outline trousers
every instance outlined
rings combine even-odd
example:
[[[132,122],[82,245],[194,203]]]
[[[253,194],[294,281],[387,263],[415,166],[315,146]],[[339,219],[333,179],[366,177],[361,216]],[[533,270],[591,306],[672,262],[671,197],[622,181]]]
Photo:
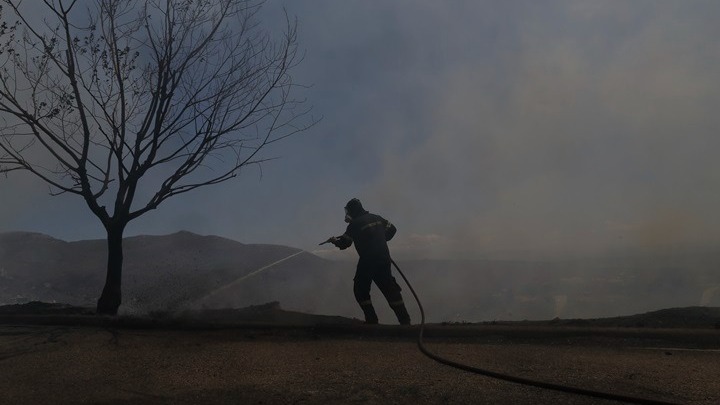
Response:
[[[382,258],[382,259],[359,260],[354,280],[354,294],[357,301],[361,306],[366,303],[370,303],[371,298],[370,294],[371,284],[375,283],[391,306],[397,305],[403,302],[401,292],[401,288],[391,273],[391,263],[389,259]]]

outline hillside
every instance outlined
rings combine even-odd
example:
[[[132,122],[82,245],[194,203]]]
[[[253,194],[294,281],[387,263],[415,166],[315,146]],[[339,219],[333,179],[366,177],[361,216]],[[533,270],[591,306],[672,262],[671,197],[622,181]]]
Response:
[[[556,318],[551,320],[529,321],[517,321],[513,322],[503,321],[485,322],[482,324],[503,325],[519,325],[531,327],[552,326],[586,327],[593,328],[671,328],[694,329],[720,329],[720,307],[695,307],[669,308],[632,315],[602,318],[578,319],[564,319]]]
[[[38,324],[78,326],[82,325],[162,328],[166,327],[183,329],[257,326],[262,327],[326,327],[328,331],[362,333],[368,329],[361,320],[338,316],[319,315],[283,309],[278,301],[240,308],[190,309],[175,311],[160,311],[141,316],[127,316],[112,318],[95,316],[94,308],[80,307],[58,303],[48,303],[35,301],[22,304],[0,305],[0,324]],[[627,316],[587,319],[560,319],[529,321],[498,321],[473,323],[461,322],[427,323],[426,327],[433,337],[443,336],[450,337],[471,336],[479,331],[502,330],[504,326],[537,332],[541,330],[549,331],[566,327],[575,331],[582,329],[593,331],[622,328],[641,329],[683,329],[687,330],[708,329],[720,330],[720,307],[686,307],[682,308],[670,308]],[[402,331],[383,328],[371,333],[377,336],[386,331],[390,335],[413,335],[415,330],[406,328]],[[352,326],[360,327],[358,329],[344,328]],[[696,335],[695,343],[699,342]]]
[[[328,282],[332,281],[334,263],[291,247],[272,245],[245,244],[215,236],[202,236],[186,232],[179,232],[171,235],[128,237],[124,241],[123,305],[120,310],[125,313],[178,310],[190,307],[239,307],[282,299],[285,307],[313,312],[323,311],[322,305],[327,295],[312,291],[314,285],[324,286],[320,291],[327,291]],[[0,234],[0,305],[33,301],[58,302],[87,307],[94,306],[104,282],[106,254],[105,242],[101,240],[67,242],[36,233],[13,232]],[[205,298],[210,293],[272,263],[292,255],[296,255],[248,279],[233,289]],[[351,289],[346,279],[344,287]]]
[[[720,306],[720,254],[711,251],[688,254],[673,252],[566,261],[419,260],[399,261],[400,266],[421,298],[429,322],[463,322],[601,318],[643,313],[669,307]],[[195,309],[240,308],[277,301],[284,309],[306,313],[361,317],[351,292],[355,263],[327,260],[291,247],[274,245],[245,244],[216,236],[201,236],[186,231],[169,235],[127,237],[124,242],[125,254],[122,314]],[[57,302],[93,308],[104,283],[106,253],[105,240],[67,242],[37,233],[0,233],[0,305],[34,301]],[[395,319],[377,289],[372,290],[381,322],[393,323]],[[409,290],[396,273],[413,320],[420,318]]]

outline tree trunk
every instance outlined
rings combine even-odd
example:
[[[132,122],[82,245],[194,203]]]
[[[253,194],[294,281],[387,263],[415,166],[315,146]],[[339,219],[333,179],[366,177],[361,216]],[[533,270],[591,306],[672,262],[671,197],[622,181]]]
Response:
[[[123,256],[123,249],[122,244],[124,228],[124,225],[112,225],[107,227],[108,256],[106,282],[100,298],[97,304],[97,314],[110,315],[116,315],[121,302],[121,289]]]

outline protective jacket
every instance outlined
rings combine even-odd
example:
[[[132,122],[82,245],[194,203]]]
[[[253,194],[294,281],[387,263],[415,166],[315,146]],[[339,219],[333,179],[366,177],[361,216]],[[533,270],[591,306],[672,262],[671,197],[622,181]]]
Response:
[[[391,240],[395,234],[397,230],[395,226],[381,216],[364,211],[351,219],[344,234],[338,238],[336,246],[341,249],[345,249],[349,247],[354,243],[361,260],[390,260],[390,255],[387,241]]]

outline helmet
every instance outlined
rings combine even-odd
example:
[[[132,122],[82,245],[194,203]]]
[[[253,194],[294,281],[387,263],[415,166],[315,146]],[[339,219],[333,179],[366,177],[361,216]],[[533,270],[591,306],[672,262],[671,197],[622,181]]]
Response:
[[[346,219],[347,223],[351,219],[360,216],[366,212],[363,207],[359,199],[354,198],[347,202],[345,207]]]

